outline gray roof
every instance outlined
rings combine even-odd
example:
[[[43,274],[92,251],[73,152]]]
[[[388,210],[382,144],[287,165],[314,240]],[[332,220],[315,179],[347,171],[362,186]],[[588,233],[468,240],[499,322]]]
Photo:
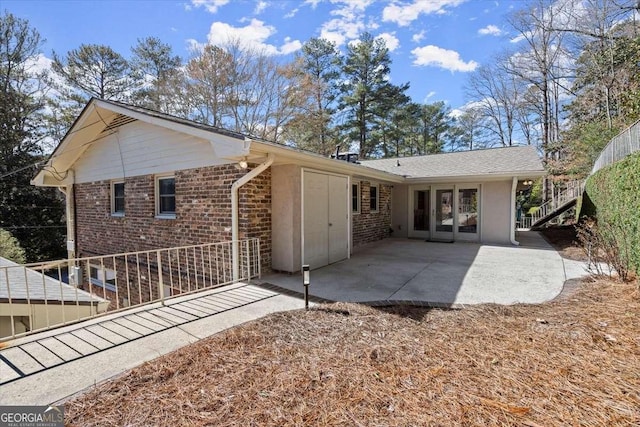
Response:
[[[24,267],[14,262],[0,256],[0,302],[8,301],[10,292],[12,301],[24,301],[29,300],[33,302],[44,301],[46,296],[46,300],[57,302],[63,301],[75,304],[76,300],[82,305],[86,305],[90,302],[97,303],[107,301],[103,299],[76,288],[58,280],[42,274],[32,269]],[[7,287],[7,277],[9,282],[10,288]],[[27,293],[27,283],[28,285],[28,296]]]
[[[544,167],[534,146],[518,146],[516,147],[509,147],[437,154],[421,156],[362,161],[362,165],[379,170],[404,176],[408,178],[429,178],[502,175],[512,175],[525,176],[530,173],[537,176],[544,173]]]

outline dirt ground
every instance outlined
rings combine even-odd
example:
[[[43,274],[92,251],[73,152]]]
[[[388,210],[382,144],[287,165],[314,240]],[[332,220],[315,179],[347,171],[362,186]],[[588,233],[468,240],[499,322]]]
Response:
[[[319,305],[308,311],[281,312],[227,331],[140,366],[117,379],[98,386],[65,405],[68,426],[142,425],[291,426],[312,425],[385,426],[640,426],[640,299],[636,285],[600,280],[582,284],[572,296],[541,305],[486,305],[454,310],[401,307],[375,308],[352,304]]]
[[[561,226],[552,226],[542,229],[541,233],[546,240],[559,252],[562,257],[569,259],[583,261],[587,261],[587,254],[581,246],[577,238],[576,229],[574,225],[563,225]]]

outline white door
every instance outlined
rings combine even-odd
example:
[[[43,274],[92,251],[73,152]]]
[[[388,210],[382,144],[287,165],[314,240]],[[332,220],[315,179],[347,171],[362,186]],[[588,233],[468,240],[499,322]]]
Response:
[[[304,257],[303,264],[309,264],[312,269],[321,267],[344,259],[348,257],[348,177],[337,176],[305,171],[304,176],[304,193],[303,197],[304,221],[303,231],[304,235]]]
[[[348,242],[349,238],[348,221],[348,181],[346,177],[329,175],[329,199],[328,203],[329,211],[329,216],[328,227],[329,233],[328,250],[329,264],[348,258]]]
[[[454,193],[453,185],[449,186],[432,186],[431,194],[432,198],[431,233],[431,238],[435,240],[443,240],[452,241],[454,238]]]

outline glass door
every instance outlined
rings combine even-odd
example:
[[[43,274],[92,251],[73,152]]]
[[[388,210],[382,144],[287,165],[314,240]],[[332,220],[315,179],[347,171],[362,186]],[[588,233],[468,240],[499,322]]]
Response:
[[[410,237],[425,238],[429,238],[431,210],[430,189],[416,189],[411,191],[412,225],[410,231]]]
[[[478,188],[469,186],[460,186],[457,191],[458,196],[457,213],[457,239],[462,240],[477,240],[478,238],[479,213],[478,198]]]
[[[434,227],[433,225],[432,239],[453,240],[454,220],[454,190],[450,187],[434,187],[433,214]]]

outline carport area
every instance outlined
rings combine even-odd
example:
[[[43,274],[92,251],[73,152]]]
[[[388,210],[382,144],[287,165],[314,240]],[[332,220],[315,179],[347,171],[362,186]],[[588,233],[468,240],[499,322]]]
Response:
[[[551,300],[560,294],[566,280],[586,275],[585,263],[563,259],[538,233],[529,231],[517,233],[520,246],[495,246],[473,243],[442,243],[394,238],[382,240],[359,248],[350,259],[311,271],[309,293],[313,296],[333,301],[374,303],[392,301],[396,302],[407,301],[443,306],[488,303],[506,304],[525,303],[539,303]],[[262,281],[291,291],[303,292],[301,275],[272,274],[263,277]]]

